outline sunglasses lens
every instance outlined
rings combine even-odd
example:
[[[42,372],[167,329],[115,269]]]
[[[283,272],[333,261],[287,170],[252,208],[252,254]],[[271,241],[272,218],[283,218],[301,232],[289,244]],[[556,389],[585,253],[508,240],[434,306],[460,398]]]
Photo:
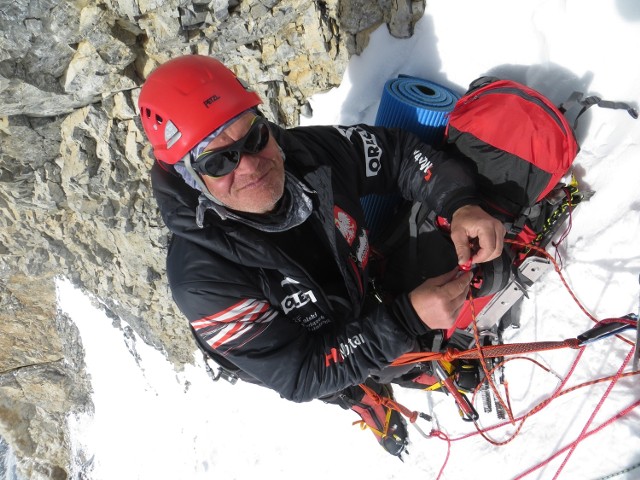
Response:
[[[227,147],[216,150],[205,151],[201,153],[195,161],[194,168],[201,173],[214,177],[220,177],[231,173],[237,166],[243,153],[256,154],[265,148],[269,140],[270,132],[265,120],[260,117],[256,117],[257,119],[253,124],[245,136]]]
[[[262,123],[256,125],[251,129],[245,138],[245,142],[243,147],[243,151],[253,154],[257,153],[264,149],[269,139],[269,130],[266,124]]]
[[[235,169],[239,162],[241,153],[235,150],[225,150],[227,151],[215,152],[207,152],[200,157],[202,158],[198,160],[198,164],[202,167],[204,173],[210,176],[217,177],[223,176],[229,174]]]

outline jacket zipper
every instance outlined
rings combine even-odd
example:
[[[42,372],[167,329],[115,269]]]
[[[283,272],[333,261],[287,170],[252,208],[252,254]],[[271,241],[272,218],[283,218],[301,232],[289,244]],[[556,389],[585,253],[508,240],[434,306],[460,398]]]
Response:
[[[359,263],[356,256],[352,252],[349,255],[350,264],[354,272],[354,276],[356,277],[357,283],[358,288],[361,295],[363,295],[364,291],[362,279],[360,272]]]

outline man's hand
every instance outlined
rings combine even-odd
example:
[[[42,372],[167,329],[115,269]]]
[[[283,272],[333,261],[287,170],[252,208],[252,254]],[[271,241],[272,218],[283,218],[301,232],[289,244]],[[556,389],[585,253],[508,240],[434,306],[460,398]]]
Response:
[[[492,260],[501,254],[506,230],[501,222],[488,214],[480,207],[476,205],[467,205],[456,210],[452,217],[451,224],[451,236],[458,258],[459,265],[468,264],[470,260],[474,263],[480,263]],[[477,242],[477,251],[473,252],[471,248],[472,242]]]
[[[469,272],[461,273],[457,267],[450,272],[427,280],[413,290],[407,295],[414,309],[424,324],[433,329],[448,329],[454,324],[466,298],[473,274]]]

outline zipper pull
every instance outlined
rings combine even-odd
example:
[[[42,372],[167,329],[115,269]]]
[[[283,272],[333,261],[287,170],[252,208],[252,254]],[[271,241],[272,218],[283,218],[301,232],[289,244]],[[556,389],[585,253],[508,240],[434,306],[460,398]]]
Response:
[[[382,304],[383,303],[383,299],[380,293],[374,278],[371,278],[370,282],[371,284],[372,292],[374,297],[378,302]]]

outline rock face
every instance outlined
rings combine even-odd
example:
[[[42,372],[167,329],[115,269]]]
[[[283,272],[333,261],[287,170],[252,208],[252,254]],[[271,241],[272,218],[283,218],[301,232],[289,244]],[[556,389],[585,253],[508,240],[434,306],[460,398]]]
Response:
[[[18,475],[32,479],[64,479],[70,477],[70,450],[65,418],[75,412],[91,411],[90,383],[84,372],[82,344],[73,323],[56,310],[55,278],[63,275],[101,300],[103,309],[127,321],[145,341],[162,351],[178,367],[192,361],[194,346],[185,322],[171,300],[164,274],[164,260],[168,237],[153,200],[147,172],[153,161],[135,113],[140,84],[154,67],[185,52],[217,56],[259,92],[265,102],[265,114],[282,125],[293,126],[308,109],[307,98],[339,84],[350,56],[362,52],[370,32],[384,22],[395,37],[411,36],[414,23],[423,15],[424,1],[398,0],[328,0],[312,2],[297,0],[97,0],[0,0],[0,257],[0,435],[16,454]]]

